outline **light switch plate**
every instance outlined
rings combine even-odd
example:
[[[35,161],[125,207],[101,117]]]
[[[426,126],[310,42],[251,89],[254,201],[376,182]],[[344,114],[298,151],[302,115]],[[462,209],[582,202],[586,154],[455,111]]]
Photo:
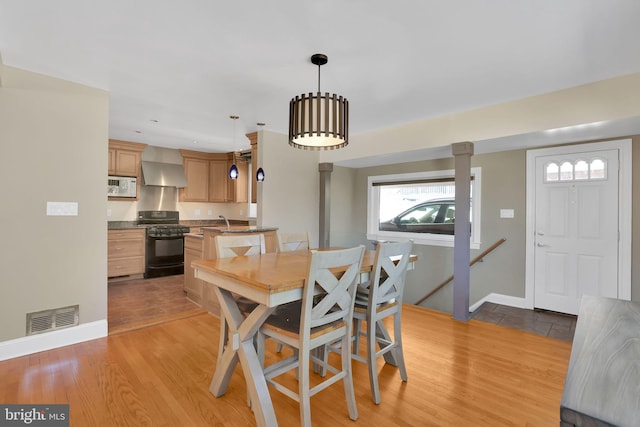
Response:
[[[514,218],[514,209],[500,209],[500,218]]]
[[[78,202],[47,202],[46,212],[47,216],[78,216]]]

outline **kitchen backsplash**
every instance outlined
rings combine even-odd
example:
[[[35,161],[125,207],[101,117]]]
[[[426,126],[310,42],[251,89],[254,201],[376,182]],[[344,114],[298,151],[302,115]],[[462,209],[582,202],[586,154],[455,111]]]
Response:
[[[180,214],[180,220],[187,220],[218,219],[219,215],[223,215],[228,218],[233,219],[248,219],[250,214],[248,211],[250,205],[243,203],[183,203],[177,202],[176,207]],[[107,221],[135,221],[139,210],[137,201],[132,202],[120,201],[107,201]]]

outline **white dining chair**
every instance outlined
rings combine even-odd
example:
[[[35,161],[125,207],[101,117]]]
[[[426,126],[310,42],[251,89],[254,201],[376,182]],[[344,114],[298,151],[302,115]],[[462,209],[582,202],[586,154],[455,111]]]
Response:
[[[405,278],[412,247],[412,241],[405,242],[381,242],[377,244],[374,265],[370,281],[364,285],[359,285],[356,295],[354,310],[354,342],[352,358],[368,365],[371,392],[373,401],[377,404],[381,402],[376,362],[377,357],[384,356],[387,362],[398,366],[402,381],[408,381],[404,358],[401,330],[402,299],[405,283]],[[382,320],[393,315],[393,338],[388,332]],[[367,338],[366,357],[360,355],[360,344],[362,335]],[[362,322],[366,322],[366,330],[362,330]],[[375,350],[378,345],[380,350]]]
[[[300,250],[307,250],[311,248],[311,234],[308,232],[288,232],[290,233],[281,232],[278,230],[276,234],[279,252],[284,252]]]
[[[310,397],[338,381],[343,381],[348,410],[350,419],[356,420],[358,416],[351,367],[350,347],[356,284],[359,275],[365,247],[361,245],[355,248],[323,251],[312,250],[308,273],[303,290],[302,301],[288,305],[288,309],[281,310],[279,314],[270,316],[259,330],[257,347],[261,360],[264,360],[264,337],[272,338],[297,350],[293,355],[265,367],[264,373],[267,383],[283,394],[299,402],[300,408],[301,426],[311,426]],[[311,351],[339,341],[346,350],[342,355],[340,368],[333,366],[314,355]],[[310,363],[319,364],[331,374],[312,387],[310,383]],[[294,390],[275,379],[291,370],[295,370],[298,387]]]
[[[278,230],[276,233],[276,237],[278,248],[278,252],[285,252],[301,250],[307,250],[311,248],[311,232],[282,232]],[[277,352],[280,353],[284,346],[280,343],[277,347]]]
[[[245,256],[261,254],[266,252],[265,247],[265,239],[263,234],[245,234],[239,233],[236,235],[224,235],[216,236],[215,239],[216,253],[218,258],[225,258],[239,256]]]
[[[217,236],[214,238],[217,258],[226,258],[240,256],[246,256],[262,254],[266,252],[264,234],[258,234],[248,235],[240,233],[236,235],[225,235]],[[223,353],[228,339],[228,325],[224,316],[221,313],[220,320],[220,338],[219,343],[218,362]],[[242,313],[250,312],[258,304],[248,299],[238,296],[234,297]]]

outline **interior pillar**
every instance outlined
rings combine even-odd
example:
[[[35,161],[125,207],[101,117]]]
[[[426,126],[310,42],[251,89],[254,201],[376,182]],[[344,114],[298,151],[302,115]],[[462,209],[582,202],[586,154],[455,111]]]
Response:
[[[452,153],[455,159],[455,208],[454,243],[454,270],[453,293],[453,316],[455,320],[465,321],[469,320],[469,298],[470,268],[469,264],[470,256],[470,239],[471,235],[470,218],[470,194],[471,172],[471,157],[473,153],[473,143],[469,142],[452,143]]]
[[[331,174],[333,170],[333,163],[319,163],[320,180],[319,197],[319,248],[325,248],[330,247],[330,210],[331,188]]]

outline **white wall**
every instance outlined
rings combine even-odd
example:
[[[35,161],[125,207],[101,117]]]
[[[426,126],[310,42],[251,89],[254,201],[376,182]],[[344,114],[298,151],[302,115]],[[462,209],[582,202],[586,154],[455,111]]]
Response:
[[[106,196],[100,189],[104,188],[107,169],[109,104],[107,92],[10,67],[0,65],[0,137],[2,152],[0,163],[1,198],[0,221],[3,225],[3,249],[0,263],[2,296],[0,303],[0,343],[26,336],[26,313],[79,304],[81,324],[100,322],[106,335],[107,301],[107,246]],[[46,216],[47,201],[72,202],[78,203],[78,216]],[[46,333],[39,338],[46,339]]]

